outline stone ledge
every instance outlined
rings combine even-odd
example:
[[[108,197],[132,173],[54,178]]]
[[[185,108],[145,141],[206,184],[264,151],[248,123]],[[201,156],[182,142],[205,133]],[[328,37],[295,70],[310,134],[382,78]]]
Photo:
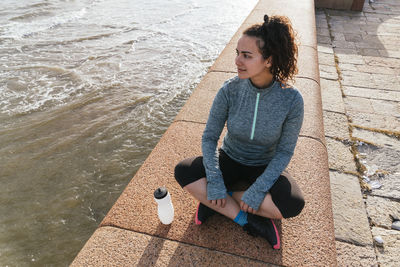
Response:
[[[71,267],[86,266],[184,266],[238,266],[273,267],[274,265],[265,263],[247,258],[181,243],[165,239],[125,230],[112,227],[99,227],[86,244],[79,256],[72,262]]]
[[[218,91],[226,80],[236,76],[236,73],[209,72],[203,78],[193,92],[191,96],[176,117],[174,121],[188,121],[201,123],[205,124],[207,121],[209,112],[214,98]]]

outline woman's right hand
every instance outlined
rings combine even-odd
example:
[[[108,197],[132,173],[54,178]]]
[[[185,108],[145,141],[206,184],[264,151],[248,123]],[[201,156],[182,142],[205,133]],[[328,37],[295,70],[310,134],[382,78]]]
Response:
[[[243,201],[241,199],[240,203],[240,207],[242,211],[249,213],[255,214],[256,212],[256,211]]]
[[[226,203],[226,199],[224,198],[225,199],[209,200],[210,204],[223,208],[224,208]]]

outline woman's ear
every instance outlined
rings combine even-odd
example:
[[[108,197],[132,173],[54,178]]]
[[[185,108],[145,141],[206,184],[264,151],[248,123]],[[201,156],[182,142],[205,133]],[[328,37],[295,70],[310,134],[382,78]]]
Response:
[[[272,66],[272,56],[269,56],[264,62],[266,68],[271,68]]]

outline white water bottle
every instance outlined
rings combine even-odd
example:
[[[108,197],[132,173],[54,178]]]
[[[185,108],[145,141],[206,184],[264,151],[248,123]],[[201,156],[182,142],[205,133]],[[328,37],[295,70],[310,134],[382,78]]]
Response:
[[[172,223],[174,216],[174,209],[171,201],[171,197],[168,191],[165,187],[160,187],[154,191],[154,198],[158,205],[158,216],[161,222],[162,223],[167,225]]]

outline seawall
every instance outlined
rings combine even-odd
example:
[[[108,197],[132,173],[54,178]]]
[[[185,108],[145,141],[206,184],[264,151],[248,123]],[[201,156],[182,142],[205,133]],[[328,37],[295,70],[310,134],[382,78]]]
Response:
[[[107,265],[130,266],[165,266],[186,265],[203,266],[209,265],[250,266],[282,265],[287,266],[337,266],[328,163],[323,125],[318,63],[314,6],[314,0],[297,1],[293,0],[274,1],[270,0],[260,0],[200,83],[154,149],[128,185],[95,232],[74,260],[71,266],[92,266]],[[180,160],[201,154],[201,137],[214,96],[225,80],[236,75],[236,69],[234,62],[236,43],[244,29],[253,24],[262,22],[264,14],[272,15],[276,14],[288,16],[297,31],[300,42],[298,63],[299,73],[294,84],[302,94],[305,102],[305,117],[296,150],[288,169],[300,186],[305,196],[306,205],[302,213],[297,217],[281,221],[278,227],[281,234],[282,248],[278,251],[273,251],[264,239],[250,237],[238,226],[222,216],[213,216],[206,224],[199,227],[192,223],[197,204],[176,182],[173,175],[174,167]],[[175,218],[173,224],[166,226],[161,224],[157,216],[156,205],[153,199],[153,190],[162,185],[166,186],[171,194],[175,209]]]

